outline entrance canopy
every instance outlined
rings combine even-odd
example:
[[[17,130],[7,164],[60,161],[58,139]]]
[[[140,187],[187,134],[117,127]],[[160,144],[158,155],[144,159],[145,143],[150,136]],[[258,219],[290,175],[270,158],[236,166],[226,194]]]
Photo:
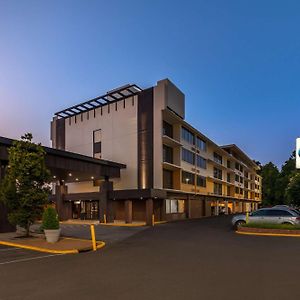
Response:
[[[71,182],[75,182],[97,180],[101,180],[105,178],[120,178],[120,169],[126,168],[126,165],[114,162],[90,157],[71,152],[51,148],[43,146],[46,153],[46,167],[50,170],[53,181],[62,181],[67,183]],[[8,148],[11,147],[14,140],[2,137],[0,137],[0,168],[8,164]]]

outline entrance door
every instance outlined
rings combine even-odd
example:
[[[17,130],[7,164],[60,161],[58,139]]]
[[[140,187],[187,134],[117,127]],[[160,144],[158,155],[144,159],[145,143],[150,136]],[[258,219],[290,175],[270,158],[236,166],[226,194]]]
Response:
[[[99,218],[99,202],[97,201],[84,201],[85,205],[86,219],[89,220],[98,220]]]

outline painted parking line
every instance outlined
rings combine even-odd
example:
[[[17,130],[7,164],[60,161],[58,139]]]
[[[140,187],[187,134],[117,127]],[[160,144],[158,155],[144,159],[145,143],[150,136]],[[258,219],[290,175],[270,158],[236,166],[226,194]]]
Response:
[[[46,258],[48,258],[56,256],[65,255],[63,254],[51,254],[53,255],[48,255],[33,257],[21,259],[12,260],[3,262],[0,262],[0,265],[12,264],[13,263],[25,262],[35,260]]]
[[[3,249],[0,249],[0,252],[11,251],[21,250],[21,248],[7,248]]]

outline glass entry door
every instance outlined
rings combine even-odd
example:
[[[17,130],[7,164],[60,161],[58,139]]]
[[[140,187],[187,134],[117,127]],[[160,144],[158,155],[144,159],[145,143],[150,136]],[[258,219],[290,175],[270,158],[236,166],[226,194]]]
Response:
[[[97,201],[84,201],[85,207],[85,219],[88,220],[98,220],[99,218],[99,202]]]

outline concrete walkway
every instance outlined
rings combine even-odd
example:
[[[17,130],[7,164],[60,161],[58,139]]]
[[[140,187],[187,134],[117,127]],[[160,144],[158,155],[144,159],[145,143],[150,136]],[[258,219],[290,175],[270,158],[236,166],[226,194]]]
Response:
[[[29,238],[21,236],[15,233],[5,233],[0,235],[0,245],[2,245],[20,248],[36,251],[49,253],[62,254],[75,254],[80,252],[92,250],[92,244],[91,240],[65,237],[61,237],[58,242],[54,243],[48,243],[45,239],[44,235],[40,234],[34,234]],[[104,247],[105,243],[101,241],[97,241],[97,249]]]

